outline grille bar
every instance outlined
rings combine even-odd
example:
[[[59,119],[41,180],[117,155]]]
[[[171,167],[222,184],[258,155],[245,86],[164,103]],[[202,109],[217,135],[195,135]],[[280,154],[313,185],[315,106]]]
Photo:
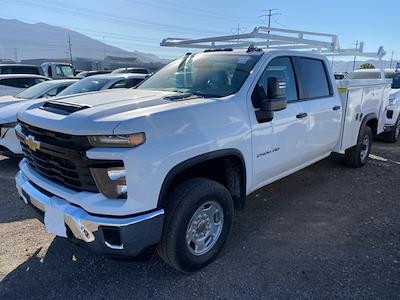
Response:
[[[24,123],[20,123],[21,128],[21,132],[16,132],[21,142],[23,153],[31,167],[41,175],[53,181],[61,184],[75,191],[80,191],[99,192],[91,173],[88,160],[85,155],[86,150],[89,150],[91,147],[86,137],[82,136],[74,136],[66,134],[49,131],[29,125]],[[25,140],[28,136],[34,137],[35,141],[40,142],[40,147],[34,150],[30,149]]]

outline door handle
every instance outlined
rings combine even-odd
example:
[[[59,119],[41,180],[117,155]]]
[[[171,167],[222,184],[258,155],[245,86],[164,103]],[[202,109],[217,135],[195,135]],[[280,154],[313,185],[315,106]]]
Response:
[[[307,117],[308,114],[306,113],[300,113],[296,115],[296,118],[301,119]]]
[[[342,109],[341,108],[341,106],[334,106],[333,109],[334,111]]]

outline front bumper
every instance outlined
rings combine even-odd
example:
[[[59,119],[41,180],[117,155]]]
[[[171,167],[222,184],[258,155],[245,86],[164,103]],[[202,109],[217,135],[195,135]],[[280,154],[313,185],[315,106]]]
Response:
[[[55,208],[58,214],[62,214],[66,229],[67,237],[75,240],[94,251],[109,255],[120,257],[132,257],[138,255],[149,247],[156,244],[160,241],[162,230],[164,214],[163,209],[139,215],[124,217],[109,217],[90,214],[83,209],[42,189],[29,180],[21,171],[16,175],[16,184],[18,192],[24,202],[36,208],[42,215],[53,212]]]

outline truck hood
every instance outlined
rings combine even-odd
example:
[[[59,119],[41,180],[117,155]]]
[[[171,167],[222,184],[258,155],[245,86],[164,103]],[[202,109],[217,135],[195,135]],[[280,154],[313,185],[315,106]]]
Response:
[[[22,102],[27,100],[25,99],[17,98],[13,96],[1,96],[0,99],[0,105],[1,111],[2,112],[5,106],[12,104]],[[0,114],[0,119],[1,117],[1,113]]]
[[[21,101],[15,102],[6,106],[2,107],[0,111],[0,123],[7,123],[16,122],[17,120],[17,113],[22,109],[25,107],[37,102],[43,103],[46,100],[33,100]]]
[[[211,99],[206,99],[193,96],[191,97],[182,97],[181,93],[159,91],[139,89],[122,89],[118,90],[107,90],[95,93],[74,96],[48,101],[51,105],[55,104],[58,108],[44,107],[49,105],[37,102],[18,114],[18,119],[23,122],[39,127],[58,132],[76,135],[91,135],[114,134],[114,129],[122,122],[141,117],[148,117],[152,114],[211,101]],[[68,107],[74,106],[74,112],[67,112],[63,111],[63,106]],[[139,128],[132,128],[130,132],[136,132],[142,130]]]

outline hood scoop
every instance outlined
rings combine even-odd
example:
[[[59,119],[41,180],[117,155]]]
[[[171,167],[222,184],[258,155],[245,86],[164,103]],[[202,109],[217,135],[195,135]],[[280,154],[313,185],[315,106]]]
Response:
[[[200,96],[197,96],[191,93],[181,93],[181,94],[166,96],[163,97],[164,100],[173,101],[187,100],[190,99],[198,98]]]
[[[69,115],[75,112],[90,108],[92,106],[86,105],[81,105],[73,103],[69,103],[60,101],[46,101],[41,108],[43,110],[58,114],[65,115]]]

